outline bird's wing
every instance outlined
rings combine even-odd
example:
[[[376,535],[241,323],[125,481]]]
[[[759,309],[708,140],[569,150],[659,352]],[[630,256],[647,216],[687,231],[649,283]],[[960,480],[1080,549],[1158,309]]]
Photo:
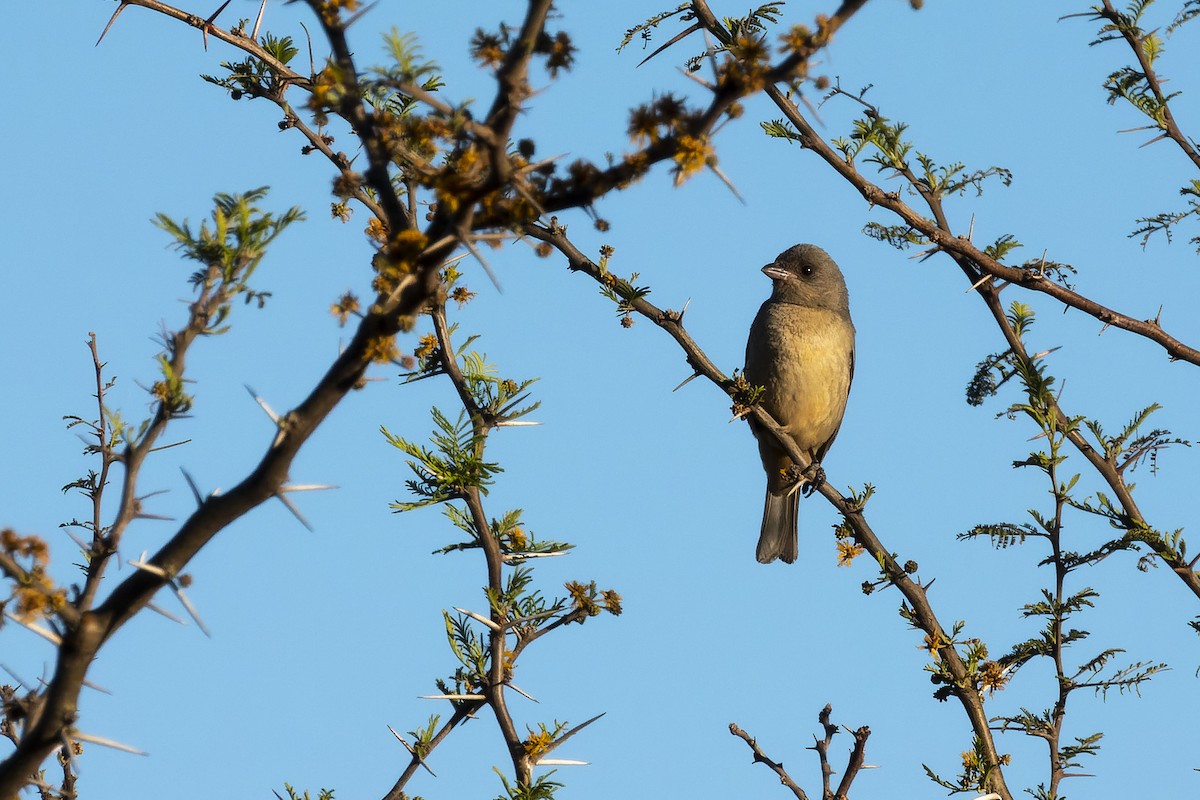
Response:
[[[838,426],[830,436],[815,452],[815,459],[818,463],[822,461],[826,453],[832,444],[840,430],[841,423],[840,420]],[[847,384],[847,399],[853,381],[855,366],[855,352],[852,347],[849,354],[849,378]]]

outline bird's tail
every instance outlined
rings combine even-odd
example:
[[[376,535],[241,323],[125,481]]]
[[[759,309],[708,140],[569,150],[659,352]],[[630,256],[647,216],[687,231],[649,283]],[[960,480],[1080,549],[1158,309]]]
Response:
[[[767,491],[762,526],[756,552],[758,563],[770,563],[778,558],[789,564],[794,562],[798,555],[798,544],[797,527],[800,493],[795,491],[777,495]]]

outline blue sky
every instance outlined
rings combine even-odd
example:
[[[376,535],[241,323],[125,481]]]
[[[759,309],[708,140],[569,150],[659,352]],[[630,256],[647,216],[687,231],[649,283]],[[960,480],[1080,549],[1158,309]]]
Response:
[[[811,739],[820,707],[832,703],[836,722],[873,729],[860,796],[941,796],[920,765],[953,775],[971,734],[958,704],[933,701],[919,638],[897,617],[898,593],[861,594],[871,564],[837,568],[830,529],[837,515],[820,497],[801,506],[801,562],[764,567],[753,561],[764,483],[753,440],[720,391],[699,381],[671,393],[689,371],[678,348],[645,320],[625,331],[592,282],[517,242],[489,256],[503,292],[467,261],[467,284],[480,295],[457,319],[506,376],[534,377],[540,427],[500,431],[490,447],[506,469],[488,499],[491,515],[520,507],[535,534],[576,543],[574,554],[537,568],[546,595],[579,578],[621,591],[627,611],[546,638],[525,655],[515,682],[541,702],[513,704],[519,725],[607,715],[555,754],[593,763],[560,771],[565,797],[785,795],[726,727],[737,721],[811,793],[820,791]],[[236,103],[197,77],[238,54],[146,9],[128,8],[100,47],[93,46],[115,4],[93,0],[58,16],[33,3],[8,4],[0,37],[10,64],[8,158],[0,162],[5,346],[0,351],[7,457],[0,468],[0,524],[50,539],[60,580],[71,581],[74,550],[57,525],[85,512],[84,500],[59,490],[90,466],[63,415],[93,415],[89,330],[118,382],[110,399],[132,419],[146,412],[158,328],[183,320],[189,270],[148,220],[157,212],[199,221],[214,194],[271,185],[270,208],[305,207],[309,219],[284,233],[256,275],[268,307],[235,309],[234,332],[193,349],[196,413],[173,431],[192,443],[161,453],[144,471],[143,491],[166,489],[150,510],[183,517],[193,505],[180,466],[206,490],[238,483],[274,433],[243,384],[283,411],[301,400],[347,337],[326,311],[337,295],[369,284],[363,210],[345,225],[328,216],[330,172],[264,103]],[[482,608],[479,554],[431,556],[454,532],[436,509],[393,515],[408,470],[377,429],[420,439],[430,431],[429,406],[455,407],[451,385],[431,380],[401,388],[391,368],[350,397],[296,459],[292,479],[341,487],[297,499],[315,534],[271,502],[229,528],[191,564],[191,596],[214,636],[145,613],[103,650],[90,676],[112,694],[85,693],[80,729],[149,750],[147,759],[90,746],[81,764],[82,796],[265,797],[284,785],[334,788],[339,798],[382,797],[408,759],[385,726],[406,732],[444,708],[416,698],[454,667],[443,633],[442,608]],[[1009,465],[1029,452],[1030,423],[999,418],[1013,394],[972,409],[962,399],[976,362],[1003,345],[980,303],[948,259],[920,262],[860,234],[865,221],[889,222],[811,155],[762,135],[758,121],[780,115],[758,100],[717,138],[721,166],[746,198],[744,205],[707,173],[676,189],[664,168],[597,208],[613,228],[601,235],[582,214],[562,216],[581,249],[615,246],[614,272],[639,273],[658,306],[687,309],[688,330],[726,373],[741,365],[748,324],[770,288],[758,268],[797,241],[822,244],[845,271],[858,335],[857,371],[845,424],[824,466],[836,487],[876,485],[867,516],[888,547],[919,564],[944,625],[960,618],[998,654],[1035,631],[1018,613],[1052,577],[1035,545],[998,552],[954,534],[1049,505],[1043,484]],[[1118,45],[1090,48],[1094,24],[1057,18],[1087,4],[928,2],[920,13],[898,0],[875,0],[838,35],[819,69],[851,88],[874,84],[869,97],[936,159],[1012,169],[1013,185],[951,202],[951,221],[983,243],[1010,232],[1027,245],[1017,256],[1073,263],[1082,292],[1138,318],[1154,317],[1183,342],[1200,342],[1196,257],[1183,234],[1171,245],[1126,238],[1138,217],[1177,207],[1192,166],[1167,142],[1144,148],[1133,110],[1106,105],[1101,80],[1129,58]],[[1144,793],[1149,775],[1162,798],[1195,794],[1194,725],[1200,652],[1186,626],[1198,603],[1167,570],[1137,571],[1133,555],[1119,555],[1074,579],[1101,592],[1097,607],[1075,621],[1094,636],[1070,654],[1082,662],[1103,647],[1125,647],[1128,659],[1171,664],[1137,696],[1073,697],[1068,736],[1105,732],[1102,751],[1064,791],[1107,799]],[[698,45],[686,42],[637,70],[638,52],[614,53],[623,32],[660,7],[616,2],[562,5],[562,24],[580,49],[576,69],[537,95],[516,134],[537,138],[539,153],[599,158],[626,148],[626,110],[660,91],[700,94],[674,67]],[[1067,412],[1099,418],[1111,432],[1152,401],[1164,405],[1152,424],[1197,439],[1198,370],[1168,361],[1160,348],[1039,297],[1005,292],[1039,311],[1032,347],[1049,349]],[[521,4],[382,2],[352,32],[360,64],[383,59],[380,30],[414,31],[445,73],[447,97],[490,103],[490,80],[465,58],[471,31],[517,17]],[[408,791],[428,797],[495,796],[502,788],[489,767],[507,762],[492,718],[483,714],[439,749]],[[1179,447],[1135,475],[1141,509],[1160,530],[1195,526],[1196,453]],[[1197,30],[1184,27],[1161,62],[1184,130],[1199,132]],[[11,624],[0,633],[0,662],[29,682],[50,674],[52,650]],[[1052,675],[1034,664],[988,703],[992,715],[1049,705]],[[1013,790],[1045,780],[1045,745],[1011,734],[1000,738]],[[304,8],[271,2],[265,28],[301,38]],[[128,533],[127,557],[163,543],[172,524],[146,521]],[[1110,534],[1099,521],[1074,516],[1067,531],[1080,551]],[[827,137],[846,133],[854,109],[834,102],[821,108]],[[783,22],[807,22],[833,4],[789,2]],[[258,3],[235,0],[221,20],[254,16]],[[744,5],[713,3],[718,14],[744,14]]]

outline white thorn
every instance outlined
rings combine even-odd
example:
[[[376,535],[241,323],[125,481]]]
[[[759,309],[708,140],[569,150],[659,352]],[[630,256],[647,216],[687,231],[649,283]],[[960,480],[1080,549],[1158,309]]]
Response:
[[[433,776],[436,777],[436,775],[417,752],[415,748],[407,743],[395,730],[392,726],[387,725],[388,729],[392,732],[395,737],[417,761],[421,766]]]
[[[975,290],[993,277],[989,274],[984,274],[980,279],[969,287],[964,293],[969,293]]]
[[[280,418],[262,398],[247,384],[243,384],[252,397],[268,416],[277,427],[280,426]]]
[[[256,41],[260,27],[265,11],[267,0],[263,0],[254,25],[250,38]]]
[[[6,610],[4,616],[46,639],[57,646],[62,645],[62,639],[55,633],[32,622],[25,622]]]
[[[502,555],[502,559],[506,561],[515,560],[519,560],[537,558],[546,558],[564,556],[568,554],[564,549],[560,551],[541,553],[511,553]]]
[[[561,609],[551,609],[546,611],[522,617],[511,619],[506,623],[507,628],[527,622],[554,616],[561,613]]]
[[[311,532],[315,529],[300,512],[296,506],[291,501],[284,492],[276,492],[274,496],[279,499],[298,520],[303,526]]]
[[[147,607],[151,610],[156,612],[170,620],[182,625],[186,625],[186,621],[179,617],[152,603],[148,603]]]
[[[678,391],[681,388],[696,378],[700,377],[701,373],[697,371],[685,379],[672,390],[672,392]]]
[[[201,631],[207,636],[211,638],[211,633],[200,617],[192,604],[186,596],[183,590],[176,582],[172,582],[171,585],[181,603],[195,622]]]
[[[538,700],[510,682],[506,684],[509,688],[515,691],[533,702],[538,703]]]
[[[474,612],[458,607],[454,607],[455,610],[485,625],[495,631],[501,631],[501,626],[492,620]]]
[[[87,742],[138,755],[146,756],[148,753],[128,745],[107,738],[95,736],[77,731],[75,731],[68,735],[73,739]]]
[[[426,699],[437,700],[441,699],[452,700],[486,700],[485,696],[481,694],[437,694],[435,695],[424,695],[418,696],[418,699]]]
[[[134,567],[150,573],[159,577],[165,580],[171,580],[165,570],[155,565],[147,563],[143,560],[147,557],[144,551],[140,560],[128,560],[127,563]]]

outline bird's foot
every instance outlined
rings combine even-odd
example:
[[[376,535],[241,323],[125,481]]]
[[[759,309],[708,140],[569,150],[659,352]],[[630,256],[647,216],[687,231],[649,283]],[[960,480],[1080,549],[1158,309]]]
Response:
[[[801,490],[804,497],[808,497],[823,486],[826,481],[826,475],[820,463],[814,461],[806,469],[801,472],[802,476],[806,481]]]

